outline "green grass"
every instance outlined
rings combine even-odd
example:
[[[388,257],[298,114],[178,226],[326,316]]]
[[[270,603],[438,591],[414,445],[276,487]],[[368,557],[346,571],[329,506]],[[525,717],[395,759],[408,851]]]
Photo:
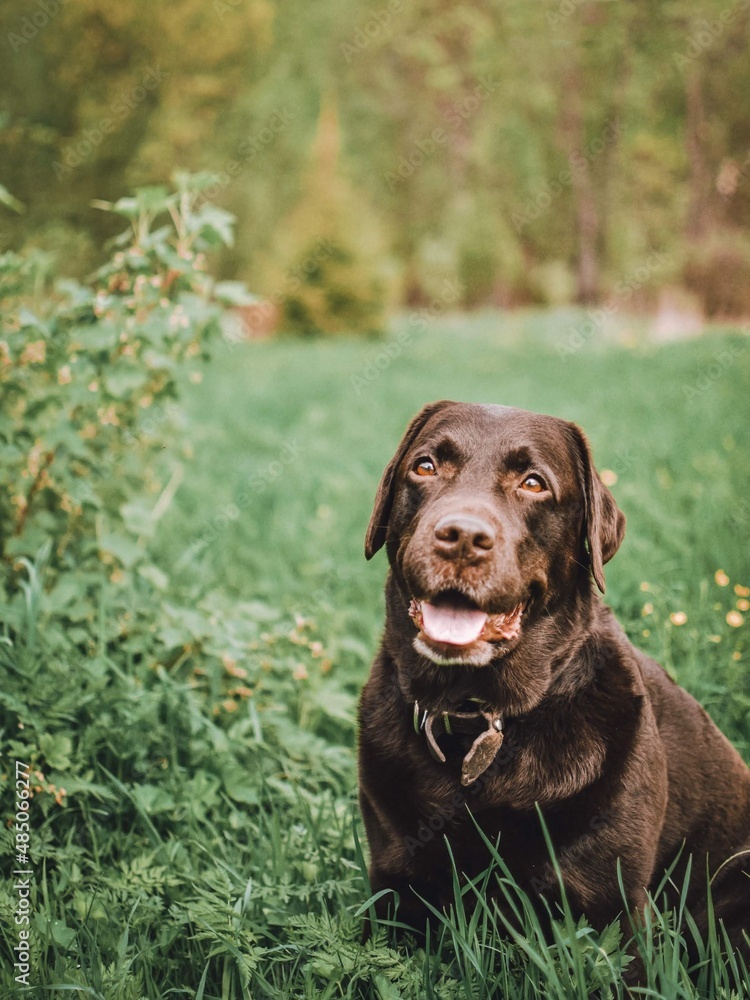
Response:
[[[26,635],[2,656],[7,678],[2,706],[4,761],[40,751],[45,781],[68,792],[62,808],[45,785],[32,802],[35,869],[35,996],[79,995],[117,1000],[164,997],[435,998],[620,996],[621,951],[614,929],[602,935],[563,919],[548,943],[502,865],[502,846],[487,880],[498,881],[526,925],[526,936],[510,938],[480,890],[456,881],[456,895],[478,895],[480,904],[468,918],[460,906],[440,920],[428,951],[391,942],[384,927],[366,947],[359,943],[360,915],[368,897],[356,801],[355,706],[381,628],[384,557],[365,563],[362,541],[378,479],[410,416],[426,401],[443,397],[511,404],[580,422],[592,442],[597,465],[618,475],[612,490],[628,518],[627,539],[607,571],[607,599],[630,635],[702,701],[742,753],[750,760],[750,681],[746,629],[726,622],[741,597],[732,588],[750,584],[745,547],[750,520],[747,391],[750,357],[745,340],[728,332],[654,348],[633,328],[630,347],[592,343],[562,360],[557,346],[576,316],[522,314],[445,320],[422,333],[406,318],[398,328],[407,342],[397,354],[398,341],[276,342],[222,348],[199,386],[189,386],[187,434],[193,454],[153,544],[154,561],[173,577],[163,605],[135,621],[125,643],[102,643],[73,664],[44,656],[43,612],[30,595]],[[689,916],[662,915],[656,904],[642,944],[653,996],[727,998],[750,989],[747,974],[716,959],[720,938],[708,943],[697,990],[686,975],[678,935],[690,935]],[[0,913],[11,913],[14,898],[7,878],[0,894]],[[16,931],[3,915],[0,938],[10,954]],[[8,964],[0,973],[2,996],[16,995]],[[103,582],[101,628],[111,613]],[[3,858],[12,855],[9,829],[0,842]],[[168,660],[155,653],[157,642],[178,652]]]

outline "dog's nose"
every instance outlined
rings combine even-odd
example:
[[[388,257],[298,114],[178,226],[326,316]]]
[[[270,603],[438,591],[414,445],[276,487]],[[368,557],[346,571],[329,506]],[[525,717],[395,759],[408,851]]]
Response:
[[[495,542],[495,533],[490,525],[481,519],[471,515],[447,515],[439,520],[434,530],[436,551],[445,558],[452,559],[464,558],[478,561],[487,557]]]

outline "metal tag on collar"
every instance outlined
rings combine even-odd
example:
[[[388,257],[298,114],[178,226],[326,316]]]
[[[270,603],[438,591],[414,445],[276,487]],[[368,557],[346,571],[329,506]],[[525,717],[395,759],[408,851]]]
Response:
[[[488,722],[488,729],[479,735],[464,758],[462,766],[461,781],[462,785],[468,786],[478,779],[489,767],[493,762],[503,742],[502,720],[498,716],[493,716],[489,713],[482,713]]]
[[[504,737],[502,720],[498,715],[479,709],[475,712],[444,712],[431,714],[426,710],[420,713],[419,701],[414,701],[413,723],[416,734],[424,730],[430,752],[434,759],[442,763],[446,762],[445,755],[439,746],[433,728],[434,724],[438,724],[438,735],[440,735],[440,725],[444,733],[451,734],[450,714],[457,718],[469,719],[483,717],[489,727],[477,737],[463,760],[462,766],[461,781],[464,786],[470,785],[480,777],[493,762],[503,742]]]

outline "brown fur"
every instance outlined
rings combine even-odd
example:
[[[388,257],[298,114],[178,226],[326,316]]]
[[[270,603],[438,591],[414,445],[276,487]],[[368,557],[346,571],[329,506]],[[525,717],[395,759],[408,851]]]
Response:
[[[718,873],[712,886],[715,908],[737,946],[750,929],[750,770],[697,702],[669,678],[660,666],[632,646],[591,583],[604,590],[604,566],[621,544],[625,518],[595,471],[586,439],[575,424],[510,408],[443,401],[426,406],[412,421],[380,483],[366,542],[368,559],[385,544],[389,560],[385,632],[360,704],[360,800],[371,852],[370,876],[373,894],[390,887],[400,895],[400,919],[423,928],[426,912],[418,896],[441,908],[453,901],[447,836],[459,871],[471,877],[485,869],[490,858],[473,820],[498,847],[514,878],[533,896],[555,897],[555,880],[535,806],[540,807],[553,842],[571,906],[601,927],[625,909],[616,873],[619,858],[629,909],[638,910],[679,853],[674,879],[679,886],[688,856],[693,858],[691,902],[699,921],[704,920],[706,872]],[[487,666],[441,665],[414,650],[415,626],[407,613],[411,598],[428,599],[447,588],[458,589],[492,615],[527,600],[519,638],[498,642]],[[413,724],[413,702],[431,712],[452,711],[468,698],[479,699],[504,718],[505,740],[491,768],[466,789],[459,782],[461,763],[475,737],[461,733],[439,739],[447,762],[436,761]],[[478,518],[495,541],[490,551],[447,556],[435,539],[438,520],[450,516]],[[552,491],[529,497],[518,485],[530,473],[542,474]],[[437,463],[437,475],[419,479],[413,464],[427,454]],[[387,895],[378,902],[381,916],[389,906]]]

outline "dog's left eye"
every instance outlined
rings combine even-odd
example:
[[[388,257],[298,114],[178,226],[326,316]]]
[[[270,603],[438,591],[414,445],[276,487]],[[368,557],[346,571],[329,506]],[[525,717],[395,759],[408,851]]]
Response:
[[[545,482],[540,476],[534,475],[530,475],[521,483],[521,488],[527,491],[537,493],[543,492],[547,488]]]
[[[435,476],[437,471],[434,463],[428,458],[422,457],[415,462],[414,471],[418,476]]]

